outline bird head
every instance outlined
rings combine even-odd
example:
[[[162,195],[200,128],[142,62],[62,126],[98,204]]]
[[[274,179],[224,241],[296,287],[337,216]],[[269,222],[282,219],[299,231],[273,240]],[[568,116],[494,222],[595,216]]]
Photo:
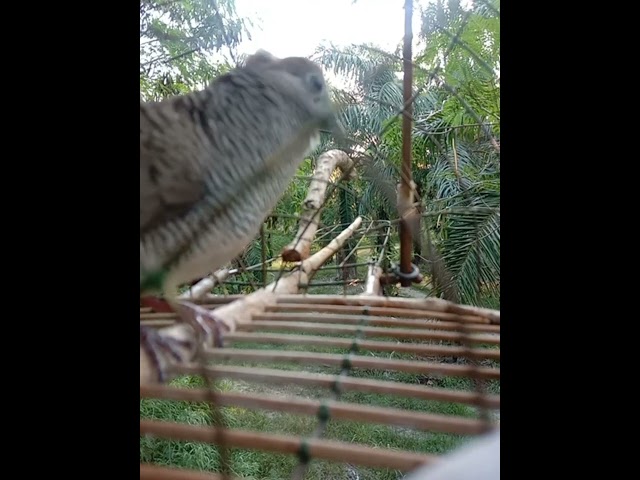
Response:
[[[289,96],[305,109],[311,121],[318,130],[325,130],[340,138],[344,136],[344,131],[338,119],[336,108],[330,97],[326,82],[320,66],[305,57],[288,57],[280,59],[263,50],[259,51],[248,57],[245,63],[245,68],[259,72],[264,77],[285,87]]]

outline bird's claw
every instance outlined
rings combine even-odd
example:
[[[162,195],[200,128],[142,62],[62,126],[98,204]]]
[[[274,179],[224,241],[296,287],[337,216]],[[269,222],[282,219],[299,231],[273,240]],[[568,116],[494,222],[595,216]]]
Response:
[[[207,345],[213,345],[219,348],[223,346],[221,323],[224,323],[209,310],[198,305],[188,302],[179,302],[176,306],[176,311],[182,319],[188,321],[199,333],[204,334],[204,340]]]
[[[163,358],[171,357],[175,362],[180,362],[182,358],[177,347],[178,347],[180,342],[170,337],[161,336],[154,328],[140,325],[140,340],[141,344],[148,354],[152,362],[158,373],[158,378],[161,383],[164,383],[167,377],[164,365],[166,364]]]

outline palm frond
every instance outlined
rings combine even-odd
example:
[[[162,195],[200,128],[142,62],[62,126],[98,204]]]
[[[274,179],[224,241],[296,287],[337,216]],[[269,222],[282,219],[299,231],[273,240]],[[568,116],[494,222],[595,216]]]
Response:
[[[443,258],[457,285],[462,301],[468,303],[477,303],[480,291],[488,291],[492,294],[499,293],[498,287],[500,276],[500,216],[498,212],[476,213],[464,215],[456,215],[449,224],[449,234],[442,246],[444,253]]]
[[[396,169],[387,162],[378,159],[364,162],[362,166],[362,178],[365,183],[363,194],[359,204],[359,215],[377,218],[380,211],[384,211],[387,219],[395,218],[396,200],[396,184],[397,182]]]

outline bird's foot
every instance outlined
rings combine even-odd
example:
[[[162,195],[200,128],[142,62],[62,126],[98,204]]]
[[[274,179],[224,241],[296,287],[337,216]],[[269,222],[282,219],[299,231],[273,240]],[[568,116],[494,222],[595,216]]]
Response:
[[[161,335],[156,329],[146,326],[140,325],[140,342],[142,347],[146,350],[153,365],[156,369],[158,373],[158,378],[161,383],[165,383],[167,376],[166,367],[170,358],[179,364],[183,359],[181,352],[189,347],[179,340],[171,337]]]
[[[184,300],[176,302],[175,310],[181,319],[189,323],[200,333],[204,334],[204,340],[207,345],[213,345],[216,347],[223,347],[223,331],[228,330],[228,328],[221,319],[214,315],[212,311],[200,306]]]

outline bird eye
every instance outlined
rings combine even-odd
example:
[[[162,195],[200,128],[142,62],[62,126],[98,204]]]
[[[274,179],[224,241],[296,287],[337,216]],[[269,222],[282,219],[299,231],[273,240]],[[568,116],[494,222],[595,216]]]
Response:
[[[309,74],[307,78],[308,83],[314,93],[323,91],[324,83],[322,79],[322,78],[315,74]]]

